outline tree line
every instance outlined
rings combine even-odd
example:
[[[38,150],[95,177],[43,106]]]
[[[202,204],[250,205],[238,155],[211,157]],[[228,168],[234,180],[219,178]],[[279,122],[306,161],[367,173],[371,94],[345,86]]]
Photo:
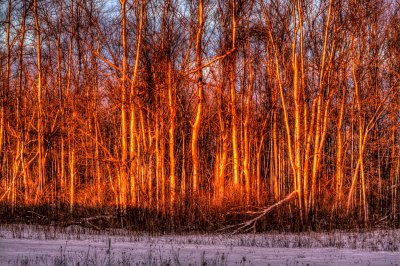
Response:
[[[62,206],[72,214],[77,207],[99,208],[114,207],[123,215],[129,208],[151,211],[175,217],[196,207],[212,215],[236,207],[243,213],[269,206],[294,193],[295,198],[278,209],[275,217],[288,217],[300,228],[349,219],[366,228],[378,221],[400,224],[400,135],[400,2],[393,0],[228,0],[1,0],[0,79],[0,203],[13,213],[17,208],[45,205],[55,208]]]

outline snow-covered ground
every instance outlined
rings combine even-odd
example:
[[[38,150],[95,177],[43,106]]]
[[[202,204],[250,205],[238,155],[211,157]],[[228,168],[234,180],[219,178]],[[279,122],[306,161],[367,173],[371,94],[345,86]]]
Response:
[[[121,230],[101,233],[80,227],[58,228],[21,225],[0,225],[0,265],[353,265],[400,265],[400,231],[396,230],[350,233],[343,232],[323,233],[281,234],[276,233],[237,235],[174,235],[154,236]]]

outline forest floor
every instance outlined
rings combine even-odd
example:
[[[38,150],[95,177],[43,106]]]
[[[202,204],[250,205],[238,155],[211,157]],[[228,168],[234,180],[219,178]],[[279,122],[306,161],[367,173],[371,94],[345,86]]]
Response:
[[[114,230],[101,232],[77,226],[71,226],[63,228],[47,226],[17,225],[0,225],[0,265],[135,265],[310,265],[400,265],[400,230],[382,230],[359,232],[283,233],[274,232],[259,234],[241,234],[237,235],[215,234],[171,235],[154,235],[123,230]]]

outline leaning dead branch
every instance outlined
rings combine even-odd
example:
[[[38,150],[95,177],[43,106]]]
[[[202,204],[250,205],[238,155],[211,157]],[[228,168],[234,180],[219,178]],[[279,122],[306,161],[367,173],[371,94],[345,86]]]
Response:
[[[249,220],[236,225],[231,225],[217,230],[217,232],[225,232],[230,230],[234,231],[230,234],[244,233],[252,231],[255,231],[255,226],[257,222],[275,208],[284,203],[293,199],[297,194],[298,196],[298,191],[296,190],[287,195],[286,197],[272,205],[260,211],[255,211],[250,213],[257,216]]]

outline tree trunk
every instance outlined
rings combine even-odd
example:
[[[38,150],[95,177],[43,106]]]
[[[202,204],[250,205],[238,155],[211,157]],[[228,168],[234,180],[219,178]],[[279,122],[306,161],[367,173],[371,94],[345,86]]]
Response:
[[[122,21],[121,23],[122,31],[121,35],[122,45],[122,55],[123,53],[122,66],[121,93],[121,131],[121,162],[119,179],[120,204],[120,208],[124,211],[126,207],[126,196],[127,182],[128,148],[127,144],[128,136],[127,125],[126,106],[126,102],[127,91],[126,87],[127,77],[127,44],[126,21],[126,0],[120,0]]]
[[[198,142],[200,127],[202,118],[203,108],[203,104],[204,98],[203,93],[202,54],[202,37],[204,21],[203,20],[203,0],[199,0],[198,5],[198,26],[196,38],[196,62],[198,70],[197,73],[197,95],[198,99],[196,115],[195,120],[192,126],[191,148],[192,154],[193,173],[192,174],[192,191],[195,195],[198,193],[199,185],[200,165],[199,161]]]
[[[37,8],[38,8],[37,1],[38,0],[34,0],[33,6],[34,10],[34,15],[36,34],[36,44],[37,66],[38,71],[37,82],[37,106],[38,110],[37,127],[38,136],[37,140],[38,146],[37,144],[38,154],[38,170],[39,188],[38,193],[39,191],[41,195],[41,193],[45,184],[45,160],[44,147],[43,124],[43,118],[42,95],[42,68],[41,64],[42,60],[41,55],[41,32]]]

